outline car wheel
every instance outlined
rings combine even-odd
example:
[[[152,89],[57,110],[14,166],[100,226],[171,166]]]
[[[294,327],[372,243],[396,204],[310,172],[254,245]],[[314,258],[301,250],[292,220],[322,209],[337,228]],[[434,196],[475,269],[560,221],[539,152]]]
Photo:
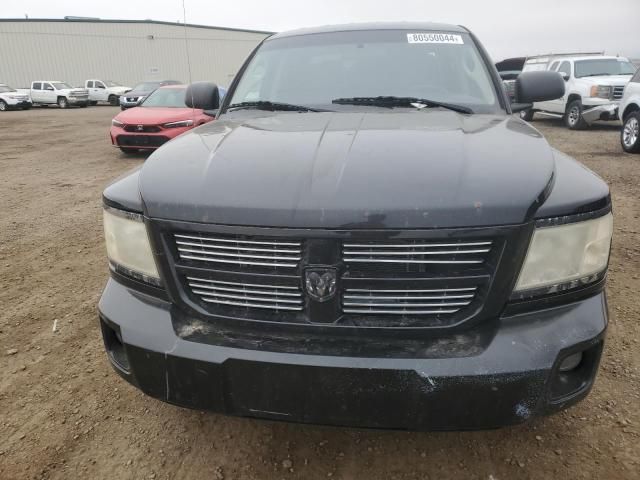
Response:
[[[630,153],[640,153],[640,111],[635,111],[626,117],[624,121],[621,133],[621,144],[624,151]]]
[[[22,109],[25,110],[29,110],[31,109],[31,105],[26,105],[28,106],[23,106]]]
[[[119,102],[119,100],[117,96],[113,95],[110,95],[108,101],[111,106],[118,106]]]
[[[119,147],[120,151],[126,154],[130,154],[137,153],[138,151],[138,149],[134,148],[123,147]]]
[[[123,111],[127,109],[123,106],[119,107],[121,108],[121,111]]]
[[[574,100],[567,106],[564,118],[565,125],[572,130],[579,130],[587,128],[587,124],[584,120],[582,114],[583,110],[583,106],[580,100]]]
[[[88,105],[88,103],[82,103],[81,105],[80,103],[80,108],[86,108]]]
[[[4,100],[0,100],[0,111],[6,111],[8,110],[8,106]]]
[[[520,118],[528,122],[532,121],[534,116],[534,111],[531,109],[527,109],[525,110],[521,110],[519,113]]]
[[[92,106],[96,106],[98,102],[96,101],[91,101],[88,103]]]
[[[59,97],[57,102],[57,106],[58,104],[59,108],[64,109],[68,108],[68,102],[66,98],[67,97]]]

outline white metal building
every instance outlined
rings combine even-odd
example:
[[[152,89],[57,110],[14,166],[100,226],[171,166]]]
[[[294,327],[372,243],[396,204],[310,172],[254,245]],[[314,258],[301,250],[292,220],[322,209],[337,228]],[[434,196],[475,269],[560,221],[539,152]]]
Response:
[[[213,81],[223,86],[228,86],[245,59],[257,44],[272,32],[267,32],[195,25],[147,20],[51,19],[0,19],[0,81],[18,88],[30,86],[31,81],[40,79],[61,80],[76,86],[83,84],[84,80],[95,78],[114,81],[131,86],[143,80],[177,80],[187,83],[189,79],[187,50],[190,58],[192,79]]]

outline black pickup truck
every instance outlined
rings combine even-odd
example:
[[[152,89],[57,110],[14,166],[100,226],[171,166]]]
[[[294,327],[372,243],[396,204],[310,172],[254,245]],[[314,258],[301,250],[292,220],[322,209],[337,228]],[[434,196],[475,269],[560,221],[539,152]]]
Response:
[[[263,41],[247,60],[221,103],[215,84],[192,84],[186,96],[190,105],[217,115],[215,121],[186,133],[154,152],[139,170],[109,186],[103,194],[105,232],[111,275],[99,304],[100,323],[109,360],[122,377],[152,397],[177,405],[243,416],[299,422],[400,429],[470,429],[503,426],[564,409],[587,396],[596,377],[607,325],[607,305],[604,291],[612,232],[611,202],[608,187],[597,175],[550,146],[538,131],[511,113],[563,95],[564,80],[555,72],[525,72],[516,80],[517,104],[509,104],[492,61],[472,33],[460,26],[420,23],[346,25],[279,33]]]

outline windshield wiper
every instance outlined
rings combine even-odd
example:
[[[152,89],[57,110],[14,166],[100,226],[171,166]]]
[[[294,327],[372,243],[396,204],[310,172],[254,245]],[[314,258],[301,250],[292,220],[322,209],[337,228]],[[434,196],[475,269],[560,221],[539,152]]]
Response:
[[[592,77],[595,76],[607,76],[614,75],[618,75],[620,74],[615,74],[609,73],[603,72],[605,73],[594,73],[590,74],[582,75],[576,78]]]
[[[413,97],[381,96],[375,97],[363,97],[341,98],[332,100],[332,104],[351,105],[380,106],[389,108],[398,107],[411,107],[422,108],[426,107],[437,108],[445,108],[459,113],[470,114],[474,114],[473,110],[465,106],[440,102],[423,98]]]
[[[291,104],[267,101],[247,101],[229,105],[228,110],[235,109],[233,110],[246,109],[253,109],[269,111],[287,111],[310,112],[320,112],[325,110],[314,109],[310,107]]]

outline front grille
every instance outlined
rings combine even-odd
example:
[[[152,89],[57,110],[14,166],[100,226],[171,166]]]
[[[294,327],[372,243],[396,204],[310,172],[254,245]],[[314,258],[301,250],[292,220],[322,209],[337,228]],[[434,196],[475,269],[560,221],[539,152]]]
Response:
[[[189,227],[169,221],[157,221],[161,226],[162,237],[175,275],[176,287],[187,307],[213,319],[242,320],[283,324],[305,324],[331,326],[386,328],[452,327],[477,316],[496,315],[501,307],[494,297],[506,297],[510,280],[501,280],[497,273],[501,258],[518,258],[520,241],[507,242],[509,237],[521,234],[519,228],[479,228],[475,235],[455,230],[398,232],[377,241],[378,232],[356,232],[240,227],[210,225]],[[328,294],[306,275],[317,270],[325,270],[336,290]]]
[[[431,315],[452,314],[471,304],[476,294],[477,287],[466,287],[466,288],[414,289],[346,289],[342,297],[343,312],[352,314],[399,315],[409,316],[418,315]]]
[[[483,263],[486,255],[491,249],[492,241],[477,241],[469,242],[412,240],[400,242],[361,242],[355,243],[347,242],[343,243],[343,258],[346,263],[374,264],[379,263],[402,264],[463,264],[470,265]]]
[[[613,89],[613,93],[612,98],[615,99],[621,99],[623,96],[625,86],[614,86]]]
[[[297,268],[302,256],[302,245],[299,241],[237,236],[211,235],[196,233],[182,233],[173,235],[180,260],[208,264],[222,264],[228,266],[243,268],[258,268],[293,269]]]
[[[130,132],[156,133],[161,131],[161,127],[154,125],[126,125],[123,127],[125,131]]]
[[[117,135],[117,142],[118,146],[129,147],[158,147],[169,141],[168,137],[156,135],[152,136],[148,135]]]
[[[192,293],[205,303],[223,305],[221,306],[241,307],[272,310],[277,311],[301,311],[303,307],[302,293],[299,287],[264,283],[259,284],[222,281],[195,277],[185,277]]]

